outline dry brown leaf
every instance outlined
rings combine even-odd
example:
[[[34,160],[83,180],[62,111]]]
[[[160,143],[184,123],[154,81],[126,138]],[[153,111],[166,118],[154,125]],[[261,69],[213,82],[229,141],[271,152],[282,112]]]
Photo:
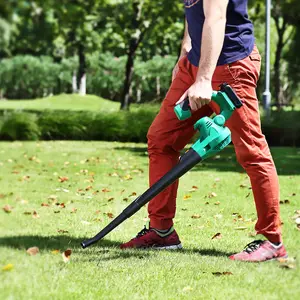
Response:
[[[44,207],[48,207],[51,206],[47,203],[42,203],[41,206]]]
[[[213,204],[215,205],[220,205],[220,202],[218,201]]]
[[[105,193],[110,192],[110,190],[106,188],[105,188],[101,190],[103,191],[101,192]]]
[[[211,238],[214,239],[221,239],[222,238],[222,234],[221,233],[217,233]]]
[[[114,200],[114,198],[112,197],[108,199],[108,202],[110,202]]]
[[[195,214],[190,217],[193,219],[198,219],[202,217],[198,214]]]
[[[69,180],[69,178],[64,176],[59,176],[58,179],[59,182],[65,182]]]
[[[279,267],[281,268],[290,269],[295,269],[296,267],[296,259],[294,258],[280,258],[278,259],[279,263]]]
[[[110,218],[114,218],[114,217],[113,213],[108,212],[108,213],[105,214]]]
[[[32,217],[36,219],[39,218],[40,218],[40,217],[36,211],[33,211],[32,216]]]
[[[85,189],[85,191],[88,191],[94,187],[90,185],[91,186],[87,186]]]
[[[8,264],[2,267],[2,271],[11,271],[14,267],[14,265],[12,264]]]
[[[13,208],[13,207],[9,205],[5,205],[3,208],[3,210],[7,213],[11,213]]]
[[[36,247],[31,247],[26,250],[26,251],[29,255],[34,256],[39,253],[39,248],[35,246]]]
[[[71,213],[76,213],[77,212],[77,208],[72,208]]]
[[[229,275],[233,275],[233,273],[231,272],[225,271],[227,272],[212,272],[212,274],[216,276]]]
[[[59,233],[63,233],[64,234],[69,232],[66,230],[65,230],[60,229],[56,231]]]
[[[63,260],[66,264],[67,263],[70,261],[70,257],[72,253],[72,250],[70,249],[68,249],[62,253]]]

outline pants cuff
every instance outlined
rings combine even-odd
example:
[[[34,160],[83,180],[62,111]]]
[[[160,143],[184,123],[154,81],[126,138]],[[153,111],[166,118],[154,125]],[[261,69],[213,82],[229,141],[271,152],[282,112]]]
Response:
[[[150,227],[160,230],[166,230],[173,226],[173,220],[171,219],[160,219],[152,217],[150,217]]]

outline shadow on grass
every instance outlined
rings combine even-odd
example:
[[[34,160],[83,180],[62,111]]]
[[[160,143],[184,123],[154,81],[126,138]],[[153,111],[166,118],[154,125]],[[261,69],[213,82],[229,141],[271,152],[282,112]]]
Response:
[[[300,174],[300,148],[284,147],[272,147],[271,150],[277,169],[279,175],[296,175]],[[229,146],[223,150],[216,156],[208,159],[194,167],[191,171],[201,171],[214,170],[226,172],[244,172],[241,166],[237,163],[233,146]],[[147,157],[147,147],[116,147],[113,149],[120,151],[127,151],[132,152],[135,156]]]
[[[65,235],[52,236],[26,235],[24,236],[16,236],[0,237],[0,246],[13,248],[21,250],[27,249],[34,246],[38,247],[41,250],[50,250],[58,249],[62,251],[70,248],[74,250],[77,249],[81,249],[80,243],[85,239],[83,238],[76,238]],[[133,258],[143,259],[153,255],[154,253],[158,253],[158,250],[136,250],[120,250],[119,248],[120,242],[108,240],[103,240],[81,252],[89,256],[85,260],[91,261],[92,260],[96,260],[100,258],[100,255],[102,261]],[[175,252],[184,255],[198,254],[202,256],[219,257],[226,257],[233,254],[216,249],[185,248]]]

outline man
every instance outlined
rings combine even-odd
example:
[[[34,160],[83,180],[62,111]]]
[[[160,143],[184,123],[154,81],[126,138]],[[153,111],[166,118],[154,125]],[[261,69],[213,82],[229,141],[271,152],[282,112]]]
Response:
[[[281,237],[279,211],[279,188],[278,179],[274,163],[264,136],[261,131],[259,109],[255,88],[259,77],[261,61],[260,55],[255,45],[252,22],[248,19],[247,8],[247,0],[184,0],[186,20],[185,31],[180,58],[174,69],[171,86],[163,102],[159,113],[150,127],[148,134],[148,148],[150,163],[149,170],[150,186],[158,180],[178,162],[180,152],[190,140],[194,134],[193,124],[202,117],[218,111],[218,107],[210,101],[213,89],[217,90],[220,84],[226,82],[231,85],[244,104],[240,109],[236,110],[226,124],[232,132],[232,139],[238,161],[246,171],[250,178],[257,211],[258,218],[255,228],[258,234],[265,235],[266,241],[258,240],[248,244],[242,252],[229,257],[233,260],[237,260],[258,262],[287,256]],[[173,225],[176,207],[177,181],[166,189],[149,203],[148,209],[150,221],[149,228],[144,228],[135,238],[121,246],[122,249],[131,248],[146,248],[181,249],[181,243]],[[174,106],[185,99],[187,96],[193,113],[191,118],[185,121],[179,121],[174,112]]]

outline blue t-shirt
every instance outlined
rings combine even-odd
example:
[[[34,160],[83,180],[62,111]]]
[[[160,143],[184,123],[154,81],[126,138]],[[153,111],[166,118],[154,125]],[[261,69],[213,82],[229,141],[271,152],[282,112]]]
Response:
[[[221,65],[231,63],[242,59],[250,55],[253,49],[255,41],[253,31],[253,24],[248,18],[247,5],[249,0],[229,0],[227,11],[227,16],[224,43],[217,65]],[[200,58],[200,53],[202,38],[202,31],[205,18],[203,8],[203,0],[184,0],[185,8],[185,13],[192,44],[192,48],[188,54],[188,59],[193,65],[198,66]]]

